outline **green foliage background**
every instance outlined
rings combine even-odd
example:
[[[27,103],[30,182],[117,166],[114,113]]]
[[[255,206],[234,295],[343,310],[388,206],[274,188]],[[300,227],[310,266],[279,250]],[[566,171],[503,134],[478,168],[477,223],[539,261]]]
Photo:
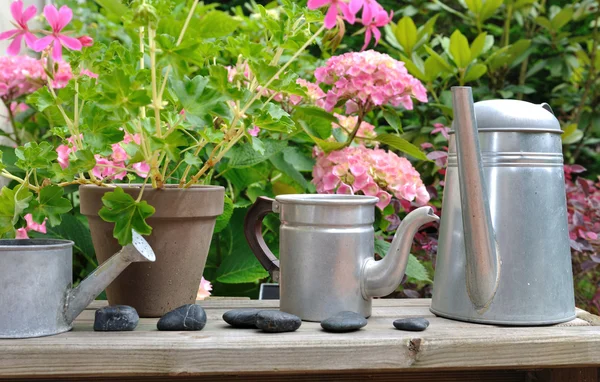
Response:
[[[376,49],[406,63],[408,70],[427,86],[431,102],[417,105],[414,111],[395,110],[397,121],[381,113],[370,116],[379,134],[394,133],[397,128],[401,137],[417,146],[427,142],[442,151],[448,142],[441,136],[431,134],[434,123],[451,124],[450,87],[459,84],[473,86],[475,99],[516,98],[535,103],[549,102],[565,132],[563,136],[566,163],[578,163],[587,168],[586,178],[595,179],[600,173],[600,64],[598,22],[600,14],[596,1],[494,0],[434,1],[412,0],[402,1],[380,0],[385,9],[394,10],[394,22],[383,31],[384,36]],[[257,297],[259,283],[268,281],[267,274],[249,250],[242,232],[243,218],[249,206],[259,196],[273,196],[283,193],[315,192],[310,180],[314,161],[311,154],[313,143],[300,134],[284,142],[275,134],[263,140],[265,151],[259,152],[248,146],[240,146],[233,150],[217,168],[214,182],[225,186],[228,191],[226,212],[217,225],[204,275],[214,284],[213,294]],[[119,19],[117,0],[98,0],[80,4],[74,0],[59,1],[76,9],[73,23],[80,33],[91,35],[96,41],[108,44],[115,40],[129,46],[133,44],[133,32],[124,30]],[[269,10],[278,6],[278,2],[235,0],[220,2],[218,9],[235,15],[239,23],[206,25],[206,33],[217,28],[231,28],[231,33],[247,36],[248,41],[263,44],[262,24],[256,22],[259,3]],[[293,65],[303,78],[312,80],[312,72],[330,56],[353,50],[358,52],[363,43],[363,35],[357,26],[346,25],[345,37],[337,47],[330,36],[322,39]],[[73,240],[76,244],[75,277],[81,280],[96,264],[85,221],[75,210],[48,234]],[[422,250],[416,244],[414,253],[420,262],[412,261],[409,276],[396,295],[430,297],[435,253]],[[595,266],[582,272],[581,262],[574,261],[578,305],[593,310],[591,303],[598,289],[599,273]],[[207,45],[185,53],[186,57],[174,57],[174,68],[193,73],[201,61],[213,53],[221,62],[235,65],[237,57],[213,50]],[[432,193],[431,205],[441,208],[443,172],[434,162],[411,159]],[[275,215],[265,218],[265,240],[277,255],[279,223]],[[377,216],[378,250],[384,252],[386,238],[390,236],[386,221]],[[77,193],[67,193],[77,206]],[[192,110],[196,104],[192,96],[188,107]],[[15,153],[5,149],[5,160]],[[400,149],[391,142],[387,142],[387,148]],[[435,228],[426,233],[434,238]],[[323,136],[331,135],[330,126]],[[202,124],[200,109],[197,115]]]

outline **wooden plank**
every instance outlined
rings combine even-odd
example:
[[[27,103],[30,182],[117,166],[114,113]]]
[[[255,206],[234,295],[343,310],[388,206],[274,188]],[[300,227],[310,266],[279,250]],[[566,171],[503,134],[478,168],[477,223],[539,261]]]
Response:
[[[600,369],[593,367],[589,367],[587,368],[562,368],[543,370],[534,374],[533,381],[546,382],[597,382]]]
[[[160,332],[156,330],[156,319],[142,319],[134,332],[93,333],[93,310],[88,310],[77,320],[74,331],[56,336],[32,339],[0,341],[0,377],[95,377],[128,376],[159,377],[225,374],[230,375],[246,374],[323,372],[330,373],[360,371],[366,373],[419,370],[426,371],[466,369],[514,369],[590,365],[600,365],[600,327],[588,326],[562,327],[558,326],[514,328],[472,324],[435,317],[428,312],[427,301],[401,300],[375,301],[374,315],[365,329],[349,334],[335,334],[322,331],[318,323],[304,322],[299,330],[293,333],[269,334],[253,330],[231,329],[220,317],[229,308],[242,307],[275,308],[278,301],[203,301],[209,319],[207,326],[200,332]],[[429,314],[430,326],[425,332],[405,332],[394,329],[392,323],[394,318]]]

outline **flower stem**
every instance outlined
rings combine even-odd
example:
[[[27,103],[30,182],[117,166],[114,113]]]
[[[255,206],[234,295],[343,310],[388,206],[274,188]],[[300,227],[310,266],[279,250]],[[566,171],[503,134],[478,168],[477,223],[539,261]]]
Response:
[[[12,174],[5,170],[1,170],[3,171],[0,174],[0,175],[8,179],[14,180],[21,184],[25,185],[31,190],[35,192],[39,192],[39,187],[30,184],[23,179],[16,176]]]

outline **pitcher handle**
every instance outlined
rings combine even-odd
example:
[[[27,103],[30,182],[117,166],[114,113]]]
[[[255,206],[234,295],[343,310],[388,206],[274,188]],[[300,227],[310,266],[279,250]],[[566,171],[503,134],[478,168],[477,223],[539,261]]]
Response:
[[[255,202],[248,211],[245,217],[244,224],[244,233],[247,241],[250,248],[261,264],[269,273],[275,282],[279,282],[279,274],[280,272],[279,261],[267,246],[262,235],[262,221],[267,214],[274,212],[273,207],[274,199],[263,197],[258,197]]]

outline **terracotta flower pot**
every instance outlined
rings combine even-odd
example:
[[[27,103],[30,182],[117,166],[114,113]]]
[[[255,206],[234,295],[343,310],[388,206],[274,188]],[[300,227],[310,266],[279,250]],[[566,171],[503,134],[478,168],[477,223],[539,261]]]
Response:
[[[159,317],[167,312],[185,304],[194,303],[202,276],[212,237],[216,219],[223,212],[224,200],[224,188],[219,186],[196,186],[185,190],[168,186],[164,189],[154,189],[147,187],[142,198],[156,209],[155,214],[146,221],[153,229],[152,234],[146,238],[156,254],[157,258],[155,263],[136,263],[127,268],[106,290],[109,303],[133,306],[141,317]],[[102,206],[101,197],[112,188],[90,185],[80,186],[80,203],[81,213],[87,217],[98,262],[103,262],[118,251],[121,247],[113,236],[113,224],[105,222],[97,215]],[[141,185],[127,185],[120,185],[125,192],[137,198]]]

